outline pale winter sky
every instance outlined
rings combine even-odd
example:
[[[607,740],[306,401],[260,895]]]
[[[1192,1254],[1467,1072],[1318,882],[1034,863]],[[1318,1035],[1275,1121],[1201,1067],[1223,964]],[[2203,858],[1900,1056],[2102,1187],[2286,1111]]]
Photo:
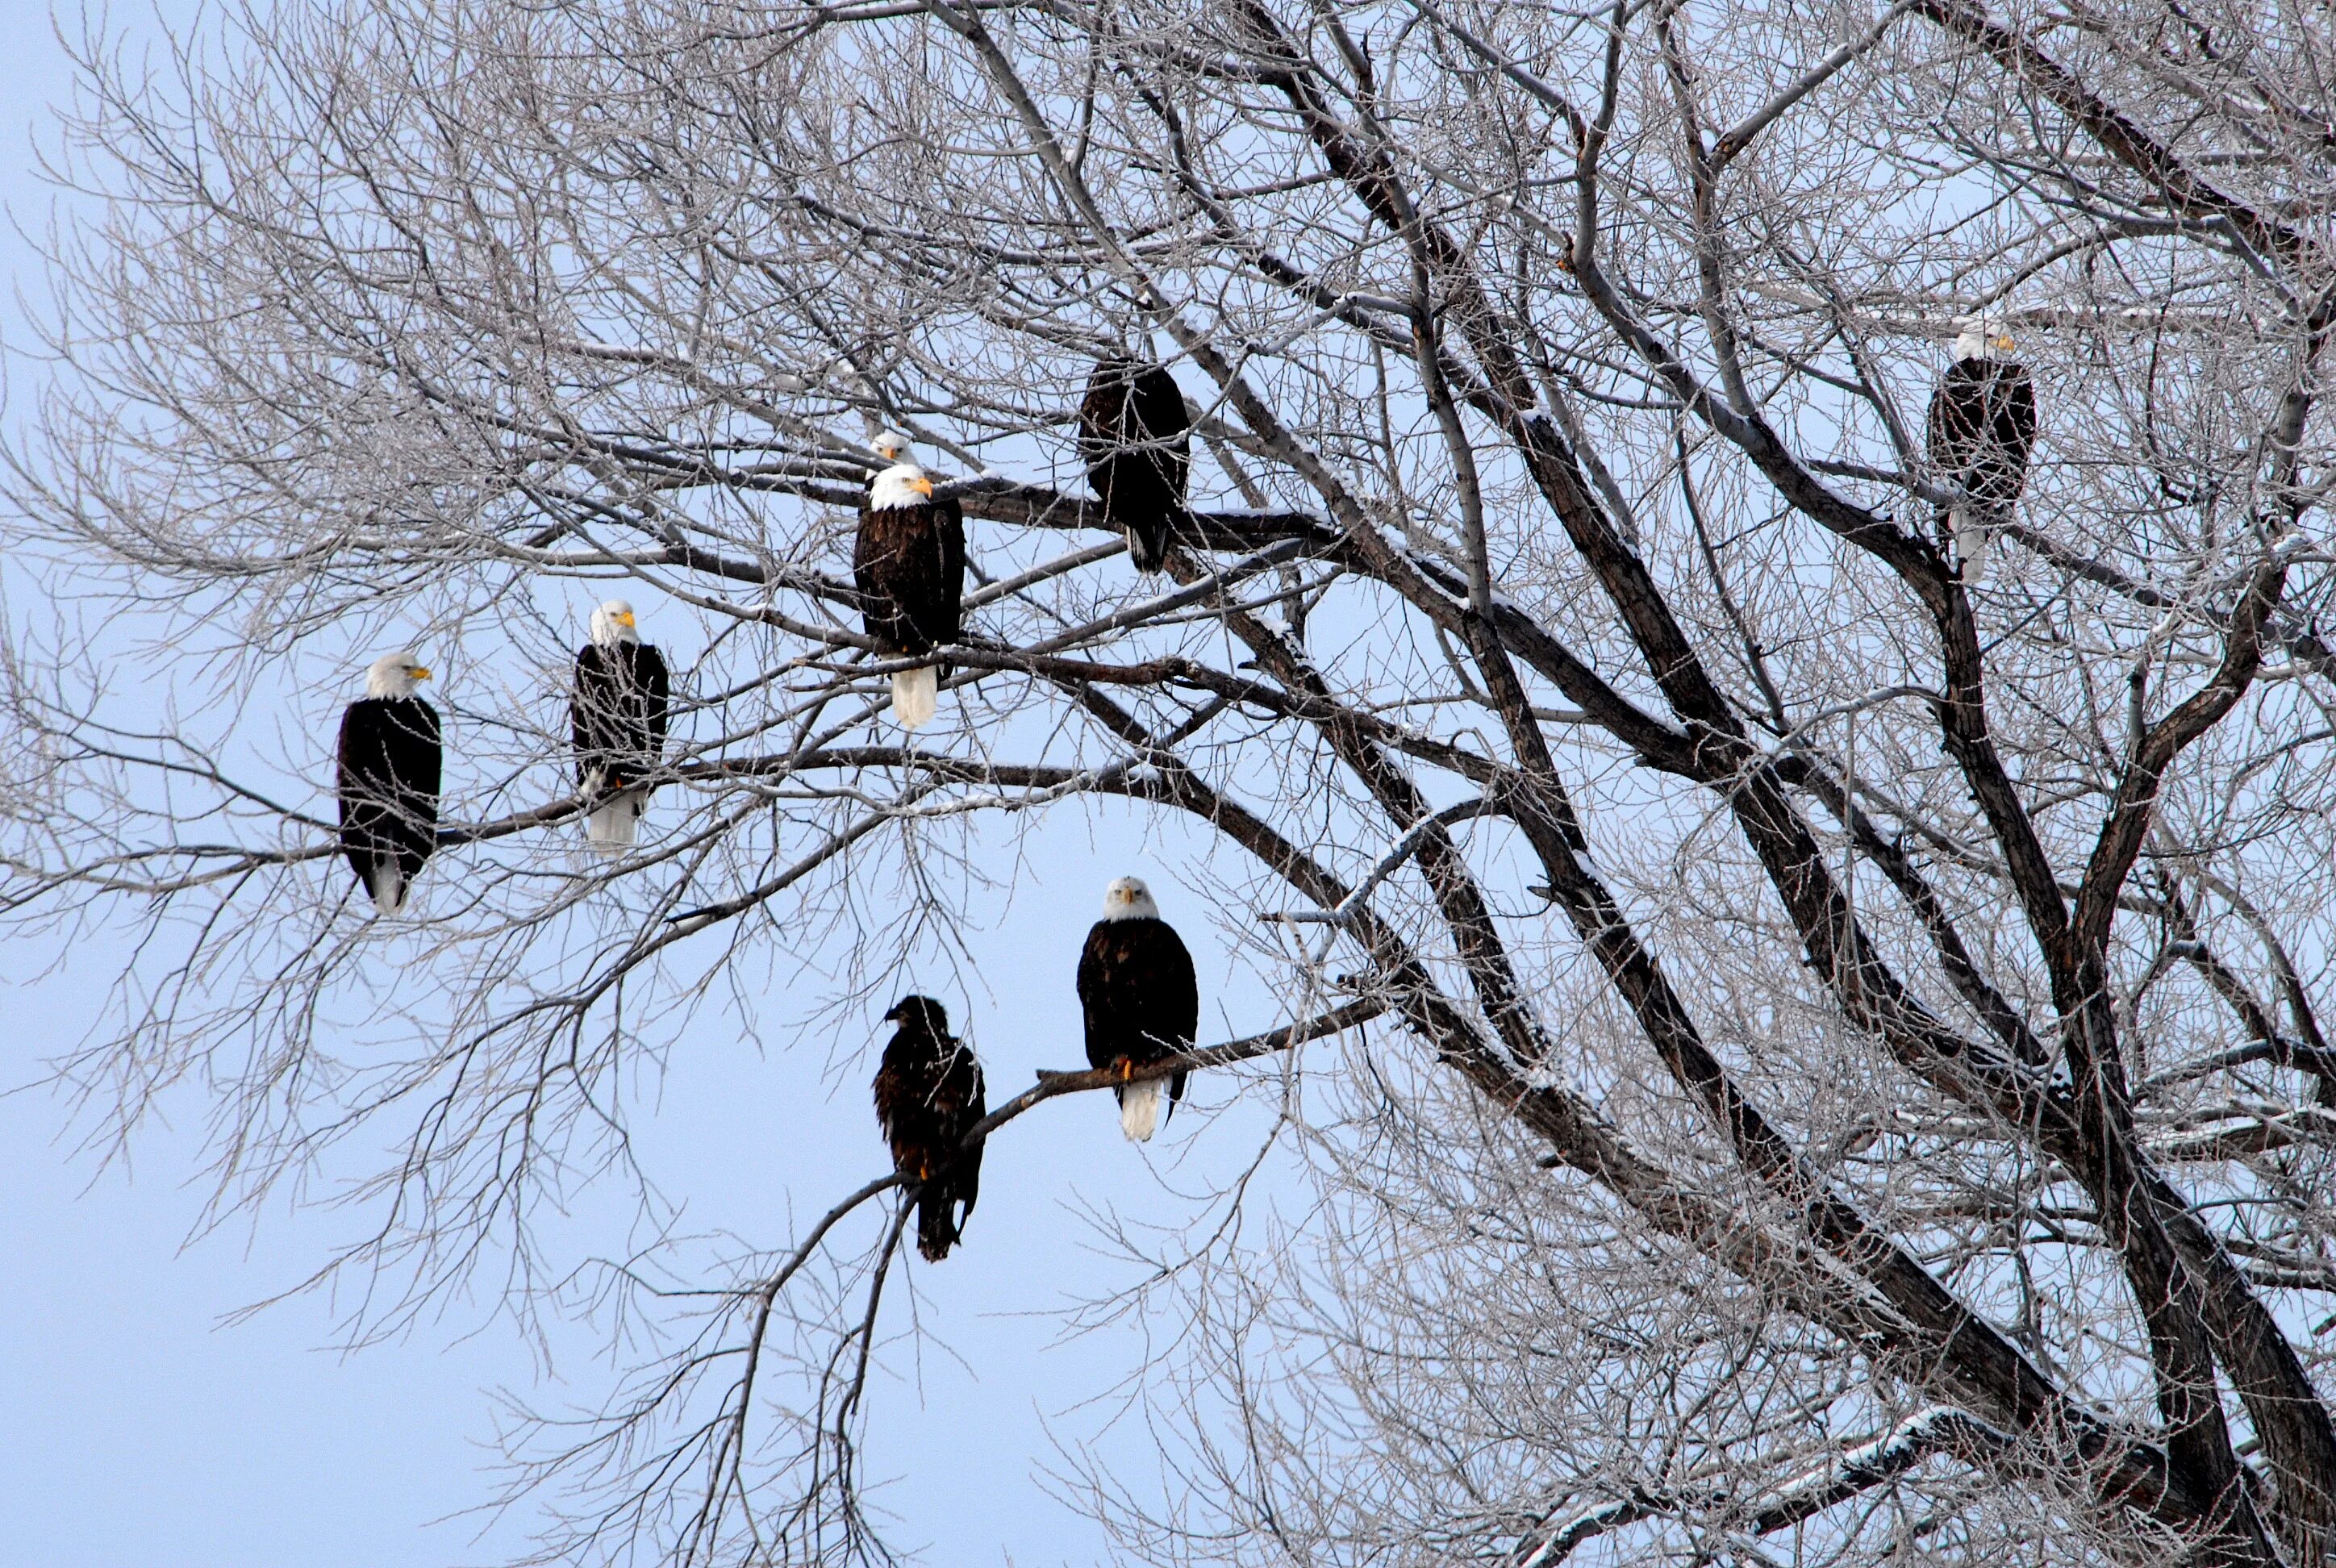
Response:
[[[366,1223],[362,1211],[271,1213],[198,1236],[207,1104],[192,1084],[110,1164],[79,1142],[90,1124],[38,1083],[44,1064],[84,1037],[122,956],[119,941],[83,940],[61,968],[54,950],[15,938],[0,953],[0,1011],[8,1020],[0,1116],[0,1562],[62,1568],[242,1568],[273,1563],[377,1568],[501,1560],[522,1549],[529,1514],[460,1516],[492,1495],[496,1388],[552,1406],[592,1403],[608,1377],[584,1338],[560,1341],[548,1377],[485,1298],[460,1304],[397,1341],[342,1354],[334,1301],[307,1294],[233,1322],[229,1315],[284,1290]],[[870,1473],[898,1478],[878,1498],[901,1518],[893,1537],[940,1563],[1088,1564],[1105,1554],[1100,1532],[1049,1495],[1060,1443],[1121,1456],[1138,1491],[1169,1489],[1123,1381],[1166,1325],[1122,1323],[1068,1338],[1064,1307],[1134,1281],[1136,1267],[1102,1254],[1085,1213],[1108,1203],[1139,1224],[1190,1218],[1192,1196],[1253,1154],[1269,1106],[1221,1115],[1223,1087],[1196,1084],[1194,1102],[1145,1153],[1123,1143],[1108,1100],[1085,1096],[1043,1107],[990,1151],[966,1248],[938,1268],[911,1263],[918,1294],[888,1299],[888,1323],[938,1332],[922,1357],[896,1337],[871,1427]],[[790,1052],[752,1050],[710,1011],[672,1049],[667,1076],[641,1083],[644,1162],[694,1228],[771,1246],[883,1167],[866,1095],[877,1029]],[[1033,1066],[1082,1066],[1072,975],[1077,944],[1111,875],[1144,874],[1194,948],[1204,986],[1203,1042],[1250,1031],[1274,1016],[1178,874],[1198,842],[1173,826],[1152,835],[1132,813],[1063,811],[1035,835],[990,930],[968,933],[990,989],[973,998],[936,986],[984,1055],[994,1101],[1027,1085]],[[54,139],[47,108],[70,93],[70,64],[38,0],[0,0],[11,87],[0,110],[0,191],[15,222],[0,240],[9,421],[38,385],[19,297],[40,293],[39,259],[15,229],[41,228],[55,198],[34,176],[34,147]],[[169,0],[162,10],[117,10],[111,28],[136,50],[196,7]],[[625,1214],[588,1195],[567,1223],[618,1249]],[[758,1005],[783,1018],[813,998],[819,979],[774,986]],[[315,1191],[357,1172],[326,1170]]]

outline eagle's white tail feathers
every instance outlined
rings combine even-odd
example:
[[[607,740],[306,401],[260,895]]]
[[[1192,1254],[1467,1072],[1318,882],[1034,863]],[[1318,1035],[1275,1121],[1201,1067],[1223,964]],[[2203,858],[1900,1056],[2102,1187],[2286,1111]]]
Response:
[[[394,859],[384,857],[375,860],[368,882],[368,891],[378,911],[384,915],[397,916],[403,912],[407,890],[401,868]]]
[[[1960,559],[1961,581],[1967,586],[1975,586],[1984,579],[1987,558],[1993,544],[1995,530],[1984,516],[1973,508],[1957,507],[1951,513],[1955,549]]]
[[[915,730],[931,721],[938,711],[938,670],[929,666],[895,673],[891,677],[892,710],[895,718],[905,729]]]
[[[636,843],[638,823],[646,804],[641,792],[627,792],[602,803],[589,813],[586,821],[588,839],[596,849],[608,855],[620,855]]]
[[[1119,1090],[1122,1128],[1130,1142],[1147,1142],[1153,1137],[1158,1125],[1165,1085],[1165,1080],[1156,1078],[1123,1086]]]

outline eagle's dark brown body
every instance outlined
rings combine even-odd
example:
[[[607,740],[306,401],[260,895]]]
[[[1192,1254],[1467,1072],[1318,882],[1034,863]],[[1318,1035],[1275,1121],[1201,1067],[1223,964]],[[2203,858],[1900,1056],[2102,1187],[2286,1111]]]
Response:
[[[1948,517],[1969,578],[1983,555],[1992,531],[2006,520],[2023,490],[2039,421],[2033,382],[2024,365],[2010,361],[1966,356],[1956,360],[1945,374],[1929,406],[1927,437],[1930,462],[1943,482],[1960,488],[1971,498],[1971,507],[1952,508]]]
[[[978,1197],[981,1150],[963,1151],[964,1139],[987,1113],[983,1074],[971,1050],[949,1035],[945,1008],[932,998],[910,995],[886,1015],[900,1026],[885,1049],[873,1086],[880,1124],[890,1144],[897,1172],[911,1182],[923,1183],[918,1200],[919,1252],[929,1261],[940,1261],[956,1242]]]
[[[622,642],[610,646],[588,642],[576,655],[571,707],[571,734],[579,786],[613,792],[631,788],[657,766],[664,753],[670,716],[670,676],[657,648],[638,642]]]
[[[1085,1018],[1086,1054],[1092,1066],[1103,1069],[1124,1059],[1138,1066],[1192,1050],[1197,1033],[1199,1005],[1196,974],[1189,951],[1173,927],[1156,917],[1098,920],[1088,933],[1077,970],[1077,988]],[[1179,1072],[1168,1080],[1171,1104],[1182,1099],[1187,1075]],[[1124,1105],[1127,1091],[1119,1091]]]
[[[961,628],[963,581],[966,556],[961,508],[954,499],[879,510],[863,502],[854,553],[854,580],[861,597],[865,631],[889,652],[913,655],[958,640]]]
[[[1096,365],[1079,411],[1079,449],[1093,491],[1107,521],[1125,532],[1134,565],[1144,570],[1161,570],[1173,529],[1183,520],[1191,463],[1189,414],[1174,380],[1163,367],[1110,358]]]
[[[359,880],[385,914],[402,911],[408,890],[434,849],[443,765],[440,718],[432,705],[418,696],[368,697],[349,704],[338,736],[337,779],[342,850]]]

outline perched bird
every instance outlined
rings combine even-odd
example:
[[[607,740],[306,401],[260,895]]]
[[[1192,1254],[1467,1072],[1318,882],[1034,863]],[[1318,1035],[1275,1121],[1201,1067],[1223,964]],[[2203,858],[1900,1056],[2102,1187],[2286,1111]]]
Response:
[[[430,704],[414,694],[419,683],[432,677],[410,651],[378,657],[366,669],[366,695],[346,707],[339,733],[337,780],[341,849],[380,912],[393,916],[402,912],[413,881],[434,849],[443,762],[439,716]]]
[[[589,619],[589,641],[576,655],[571,701],[571,735],[580,791],[595,801],[586,821],[588,840],[604,853],[619,854],[635,842],[638,823],[654,786],[641,783],[661,764],[670,714],[670,678],[659,650],[640,641],[635,613],[628,602],[614,599],[596,608]]]
[[[1122,1071],[1191,1051],[1198,1030],[1199,1001],[1195,971],[1190,954],[1174,930],[1165,922],[1144,881],[1124,876],[1108,885],[1103,916],[1089,930],[1077,969],[1077,990],[1083,1007],[1087,1057],[1092,1066]],[[1149,1141],[1161,1117],[1162,1079],[1123,1084],[1117,1090],[1123,1129],[1131,1141]],[[1187,1074],[1178,1071],[1165,1081],[1171,1105],[1183,1097]]]
[[[1079,411],[1079,452],[1105,518],[1125,533],[1133,562],[1140,570],[1157,571],[1163,567],[1171,534],[1183,518],[1191,460],[1190,417],[1174,379],[1162,367],[1113,356],[1097,364]]]
[[[910,994],[884,1016],[899,1027],[884,1051],[872,1087],[880,1125],[890,1144],[897,1173],[921,1186],[918,1195],[919,1252],[929,1261],[939,1261],[958,1241],[978,1198],[981,1149],[963,1150],[964,1140],[987,1113],[983,1073],[971,1049],[949,1035],[945,1008],[933,998]]]
[[[889,654],[920,655],[957,639],[961,628],[965,548],[961,509],[956,500],[934,501],[932,482],[913,462],[902,460],[877,473],[861,511],[854,556],[855,582],[861,595],[866,632]],[[891,676],[893,714],[903,726],[913,731],[935,716],[941,668],[930,665]],[[906,441],[889,432],[873,444],[882,455],[888,443],[897,442],[896,453],[906,453]]]
[[[1980,582],[1993,540],[2023,490],[2038,419],[2034,386],[2026,368],[2010,356],[2016,345],[2000,325],[1981,317],[1965,320],[1953,347],[1954,360],[1934,394],[1928,411],[1929,461],[1942,480],[1961,489],[1969,499],[1949,509],[1942,533],[1952,542],[1965,585]]]

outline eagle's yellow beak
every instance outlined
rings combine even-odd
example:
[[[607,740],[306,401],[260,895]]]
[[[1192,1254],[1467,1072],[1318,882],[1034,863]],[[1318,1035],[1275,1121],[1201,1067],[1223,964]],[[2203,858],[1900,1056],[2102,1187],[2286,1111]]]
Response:
[[[934,487],[930,480],[923,477],[919,477],[909,482],[910,487],[928,498],[931,496]]]
[[[2000,351],[2009,352],[2017,347],[2014,339],[2008,334],[1999,334],[1994,340],[1994,347]]]
[[[618,618],[619,624],[628,628],[635,628],[637,622],[635,612],[627,611]]]
[[[410,670],[410,677],[417,681],[432,679],[433,673],[429,668],[417,667]]]

